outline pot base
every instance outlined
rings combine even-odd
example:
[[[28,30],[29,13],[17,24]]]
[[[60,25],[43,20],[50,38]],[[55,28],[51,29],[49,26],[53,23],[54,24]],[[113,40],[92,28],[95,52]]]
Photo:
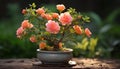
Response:
[[[52,66],[57,67],[62,67],[60,66],[65,67],[75,66],[77,63],[75,61],[71,61],[71,60],[67,63],[43,63],[40,61],[32,63],[34,64],[32,65],[36,66],[49,67],[54,67]]]
[[[70,63],[68,62],[41,62],[41,64],[46,65],[65,65]]]

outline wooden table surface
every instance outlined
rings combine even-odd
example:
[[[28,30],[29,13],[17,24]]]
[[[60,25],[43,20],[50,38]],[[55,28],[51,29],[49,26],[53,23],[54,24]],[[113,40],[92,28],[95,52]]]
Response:
[[[56,65],[51,65],[53,66],[48,65],[44,66],[46,65],[32,65],[40,60],[37,59],[35,58],[31,59],[0,59],[0,69],[120,69],[120,60],[118,59],[101,59],[93,58],[95,59],[85,58],[74,58],[71,60],[77,62],[77,64],[75,65],[66,65],[62,66]]]

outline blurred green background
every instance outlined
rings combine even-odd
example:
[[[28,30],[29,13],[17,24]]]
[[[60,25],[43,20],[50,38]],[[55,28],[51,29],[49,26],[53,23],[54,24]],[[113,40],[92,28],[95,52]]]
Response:
[[[63,4],[67,7],[66,8],[71,7],[75,8],[78,11],[91,17],[91,23],[90,23],[84,26],[89,27],[93,34],[91,39],[84,38],[84,39],[79,41],[79,38],[77,43],[68,42],[68,45],[74,49],[74,53],[73,51],[74,57],[89,57],[108,58],[120,58],[120,19],[120,0],[77,0],[71,1],[73,0],[8,0],[10,1],[4,0],[0,0],[0,40],[0,58],[35,58],[36,56],[36,49],[39,47],[34,44],[28,41],[22,41],[16,38],[16,31],[17,29],[20,25],[23,20],[23,15],[21,14],[21,10],[29,6],[29,4],[36,3],[37,7],[45,6],[49,8],[54,10],[56,4]]]

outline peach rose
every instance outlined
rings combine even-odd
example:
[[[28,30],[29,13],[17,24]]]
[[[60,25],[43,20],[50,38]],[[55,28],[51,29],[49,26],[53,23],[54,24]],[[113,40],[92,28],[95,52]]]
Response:
[[[92,33],[91,32],[88,28],[85,28],[85,34],[89,37],[90,37]]]
[[[58,23],[54,21],[50,20],[49,20],[47,24],[46,22],[46,31],[50,32],[48,33],[56,34],[60,31],[60,27]]]
[[[16,34],[18,38],[20,38],[24,31],[25,30],[21,27],[17,29]]]
[[[27,12],[24,8],[22,11],[22,14],[26,14]]]
[[[59,48],[62,48],[63,45],[60,41],[59,46]]]
[[[45,18],[48,20],[52,20],[53,19],[51,15],[49,14],[45,14]]]
[[[39,45],[40,50],[41,49],[44,49],[46,45],[46,43],[45,42],[41,42]]]
[[[33,26],[34,25],[30,23],[29,26],[29,28],[32,28]]]
[[[46,18],[45,15],[47,14],[43,13],[41,15],[42,18]]]
[[[52,13],[52,17],[54,18],[58,18],[59,16],[59,14],[57,13]]]
[[[61,13],[59,17],[59,21],[60,21],[62,25],[70,25],[73,19],[71,15],[70,16],[69,12],[64,12],[66,13]]]
[[[62,4],[60,4],[55,7],[57,7],[57,11],[58,9],[61,13],[65,8],[66,7]]]
[[[76,25],[73,26],[73,27],[76,33],[78,34],[82,34],[82,30],[80,26]]]
[[[24,20],[21,25],[22,28],[23,26],[23,29],[28,28],[32,28],[33,26],[33,24],[29,23],[29,20]]]
[[[80,15],[77,17],[80,19],[83,17]]]
[[[34,43],[35,42],[37,41],[35,37],[36,36],[31,36],[30,39],[30,41]]]
[[[44,38],[42,37],[39,39],[44,40]]]
[[[39,8],[35,11],[40,15],[43,13],[45,13],[45,10],[43,8]]]

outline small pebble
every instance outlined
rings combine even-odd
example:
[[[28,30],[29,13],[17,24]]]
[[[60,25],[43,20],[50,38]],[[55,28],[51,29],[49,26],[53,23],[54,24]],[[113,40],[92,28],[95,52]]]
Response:
[[[93,63],[90,65],[95,65]]]
[[[102,66],[102,64],[98,64],[98,66]]]
[[[84,65],[84,62],[80,62],[79,64]]]
[[[43,64],[40,62],[33,62],[32,64],[36,66]]]
[[[70,59],[69,64],[71,65],[75,65],[78,64],[74,61],[71,61]]]

